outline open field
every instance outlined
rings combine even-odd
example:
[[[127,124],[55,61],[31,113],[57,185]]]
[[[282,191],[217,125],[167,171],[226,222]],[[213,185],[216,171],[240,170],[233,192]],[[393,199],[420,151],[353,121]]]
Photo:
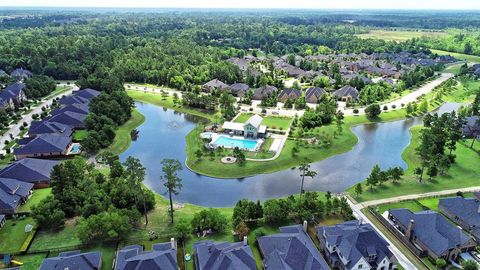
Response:
[[[379,29],[377,30],[370,30],[368,33],[356,35],[361,38],[367,38],[380,39],[390,41],[395,41],[402,42],[413,38],[428,37],[434,38],[439,37],[443,37],[448,35],[448,33],[444,32],[421,30],[410,30],[412,31],[404,30],[399,30],[389,29],[391,30],[383,29]]]
[[[132,112],[132,117],[125,123],[121,126],[117,128],[115,138],[113,143],[106,149],[115,155],[118,155],[125,151],[130,146],[131,140],[131,131],[138,127],[145,121],[145,117],[135,109]]]
[[[265,116],[267,117],[263,117],[263,120],[261,124],[266,126],[271,129],[278,129],[285,130],[289,128],[292,122],[292,118],[275,116]],[[241,113],[235,120],[235,122],[240,123],[244,123],[254,114],[246,113]]]
[[[470,55],[452,52],[445,51],[433,49],[429,49],[434,53],[435,53],[439,55],[450,55],[460,60],[466,60],[469,62],[476,63],[480,63],[480,56]]]

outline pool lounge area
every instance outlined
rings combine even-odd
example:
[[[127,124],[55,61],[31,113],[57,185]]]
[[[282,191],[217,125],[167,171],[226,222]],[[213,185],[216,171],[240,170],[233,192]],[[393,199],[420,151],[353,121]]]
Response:
[[[81,152],[81,144],[79,143],[72,143],[71,147],[70,148],[67,153],[67,155],[73,155],[80,154]]]
[[[212,138],[211,142],[207,145],[212,148],[217,149],[215,148],[222,147],[228,149],[232,149],[237,147],[242,150],[250,151],[255,152],[253,151],[258,151],[261,147],[264,141],[263,139],[249,139],[239,136],[234,136],[219,134],[212,134],[211,138]]]

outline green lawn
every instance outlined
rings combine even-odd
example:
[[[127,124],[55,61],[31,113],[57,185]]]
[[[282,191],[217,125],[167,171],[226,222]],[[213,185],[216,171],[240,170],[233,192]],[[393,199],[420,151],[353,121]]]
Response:
[[[29,249],[29,252],[34,251],[42,251],[54,248],[58,248],[67,247],[73,246],[81,244],[81,240],[77,237],[75,224],[71,224],[67,223],[65,227],[59,231],[50,231],[42,230],[38,231],[36,236],[33,241]]]
[[[289,128],[291,124],[293,118],[274,116],[264,116],[261,124],[266,126],[271,129],[278,129],[285,130]],[[242,113],[235,118],[235,122],[240,123],[244,123],[254,114],[248,113]]]
[[[126,150],[127,150],[130,145],[131,141],[131,131],[135,129],[141,125],[145,121],[145,117],[135,109],[132,112],[132,117],[124,124],[117,129],[115,138],[113,143],[106,149],[115,155],[119,155]]]
[[[376,188],[372,191],[366,189],[364,193],[356,199],[359,201],[366,201],[385,198],[395,197],[403,195],[422,193],[474,186],[479,185],[478,178],[480,171],[479,162],[480,154],[462,143],[457,143],[457,150],[455,151],[456,161],[449,170],[447,175],[438,176],[429,181],[425,175],[423,183],[419,183],[413,173],[414,168],[420,163],[419,157],[416,155],[415,150],[419,143],[421,126],[415,126],[410,129],[411,135],[411,141],[409,145],[402,154],[403,159],[407,162],[408,167],[402,180],[398,184],[388,183]],[[352,194],[355,192],[353,187],[348,190]]]
[[[480,91],[480,81],[466,78],[462,78],[459,80],[460,84],[454,88],[454,89],[446,98],[445,96],[445,101],[452,102],[454,102],[469,103],[473,101],[477,92]]]
[[[377,30],[370,30],[368,33],[356,35],[361,38],[367,38],[380,39],[390,41],[395,41],[402,42],[413,38],[428,37],[434,38],[439,37],[443,37],[449,34],[445,32],[436,32],[424,30],[404,30],[382,29]]]
[[[450,55],[460,60],[466,60],[469,62],[476,63],[480,63],[480,56],[470,55],[452,52],[444,51],[443,50],[429,49],[434,53],[435,53],[439,55]]]
[[[41,254],[24,255],[20,256],[16,256],[12,259],[22,263],[24,264],[21,267],[22,270],[38,270],[43,261],[47,256],[47,254],[45,253],[39,253]]]
[[[5,226],[0,229],[0,249],[1,253],[7,253],[18,252],[26,239],[29,233],[25,233],[25,226],[28,224],[36,225],[32,218],[25,218],[23,219],[13,220],[11,219],[6,222]]]
[[[68,91],[72,89],[72,86],[68,86],[64,87],[65,86],[59,86],[57,85],[55,90],[45,97],[44,98],[44,99],[48,99],[60,94],[61,94]]]
[[[73,134],[73,140],[79,142],[84,140],[88,135],[88,131],[86,130],[75,130]]]
[[[40,201],[46,197],[51,194],[51,188],[44,188],[42,189],[37,189],[33,190],[33,193],[30,199],[23,205],[19,208],[19,211],[22,212],[29,212],[31,211],[31,207],[38,204]]]

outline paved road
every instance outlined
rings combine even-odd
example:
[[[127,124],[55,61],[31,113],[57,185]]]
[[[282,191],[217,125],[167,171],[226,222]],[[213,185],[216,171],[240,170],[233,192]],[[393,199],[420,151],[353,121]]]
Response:
[[[402,201],[409,200],[424,198],[428,197],[448,195],[457,193],[458,191],[463,192],[476,192],[480,191],[480,186],[476,186],[472,187],[455,189],[424,193],[407,195],[391,198],[382,199],[369,201],[357,204],[357,206],[361,208],[383,204]]]
[[[365,223],[369,224],[374,228],[376,232],[388,242],[389,246],[389,248],[394,255],[397,259],[400,264],[406,269],[412,270],[416,270],[418,269],[400,250],[381,232],[370,220],[370,219],[361,212],[362,207],[361,207],[357,204],[352,203],[347,197],[347,200],[352,210],[354,215],[358,220],[362,220]]]
[[[72,89],[54,96],[42,102],[30,112],[26,114],[22,115],[22,119],[17,122],[10,127],[0,138],[0,153],[5,153],[4,146],[5,148],[5,140],[11,141],[10,134],[12,134],[14,138],[18,137],[21,131],[20,128],[25,121],[29,125],[33,120],[32,116],[35,114],[42,114],[42,107],[51,105],[54,99],[61,96],[70,94],[74,90],[78,90],[78,87],[72,87]],[[68,86],[62,84],[59,86]]]

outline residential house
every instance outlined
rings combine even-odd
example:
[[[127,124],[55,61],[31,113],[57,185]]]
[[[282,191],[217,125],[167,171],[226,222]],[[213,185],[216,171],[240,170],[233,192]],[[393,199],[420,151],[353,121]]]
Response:
[[[296,89],[283,89],[278,96],[278,100],[281,102],[284,102],[289,99],[291,100],[295,100],[301,97],[302,93],[300,90]]]
[[[448,261],[457,259],[460,253],[474,250],[476,246],[475,241],[463,232],[462,229],[449,222],[444,216],[431,210],[418,212],[414,213],[408,209],[394,209],[388,211],[388,218],[399,231],[413,244],[421,251],[425,253],[434,260],[442,258]]]
[[[27,200],[31,195],[34,184],[20,181],[15,179],[4,178],[0,178],[0,214],[14,214],[19,206],[27,201]]]
[[[257,270],[256,261],[245,237],[244,241],[235,243],[221,242],[216,243],[210,240],[201,241],[193,244],[194,261],[196,270],[225,270],[230,269]]]
[[[467,138],[475,138],[480,135],[480,116],[473,116],[469,117],[466,117],[466,121],[463,127],[462,128],[462,135]]]
[[[268,85],[256,89],[254,92],[253,97],[252,99],[257,100],[261,100],[265,99],[271,95],[275,95],[278,90],[277,88],[273,86]]]
[[[95,97],[99,96],[101,93],[101,92],[90,88],[86,88],[84,89],[83,89],[75,91],[72,92],[72,95],[84,98],[90,100],[94,98]]]
[[[440,212],[469,232],[480,242],[480,201],[475,198],[452,197],[450,198],[444,198],[440,199],[438,207],[439,207]]]
[[[69,96],[63,96],[61,99],[60,97],[59,103],[62,105],[83,104],[87,105],[90,103],[90,99],[85,98],[80,96],[72,95],[67,95]]]
[[[262,261],[264,269],[269,270],[303,270],[307,269],[312,270],[327,270],[329,269],[328,265],[310,238],[307,232],[307,224],[305,221],[303,225],[297,225],[280,227],[280,233],[257,238],[260,251],[262,255],[263,261]]]
[[[0,215],[0,228],[1,228],[5,225],[6,221],[6,219],[5,215],[1,214]]]
[[[62,135],[54,134],[41,134],[32,138],[26,138],[19,140],[20,147],[14,149],[13,153],[16,160],[18,160],[29,157],[38,157],[43,158],[65,156],[68,154],[68,151],[72,143],[71,137]]]
[[[227,61],[237,66],[240,70],[240,71],[245,72],[249,69],[249,60],[248,60],[244,58],[240,58],[234,57],[227,60]]]
[[[72,251],[59,253],[58,257],[46,258],[42,263],[39,270],[77,270],[100,270],[102,265],[101,252],[91,252],[83,253],[79,250],[75,250],[77,251]]]
[[[202,90],[208,93],[209,92],[211,92],[216,89],[221,90],[225,90],[229,89],[229,85],[228,85],[221,81],[217,79],[214,79],[202,85]]]
[[[334,92],[334,96],[339,100],[344,101],[358,100],[359,96],[359,92],[356,88],[349,85],[347,85],[339,89]]]
[[[18,81],[22,81],[25,79],[31,78],[33,75],[31,71],[22,68],[18,68],[18,69],[13,70],[10,75],[13,78]]]
[[[137,269],[160,270],[179,270],[177,262],[177,248],[175,240],[172,237],[171,242],[152,244],[152,251],[144,251],[142,246],[136,245],[128,246],[117,252],[114,270],[132,270]]]
[[[315,87],[311,87],[306,90],[306,94],[305,98],[307,103],[310,103],[317,104],[322,96],[326,93],[324,89],[323,88]]]
[[[258,115],[253,115],[245,123],[229,122],[223,122],[222,128],[225,133],[252,138],[260,138],[265,136],[267,127],[265,125],[261,125],[263,118]]]
[[[396,264],[397,260],[389,249],[389,245],[373,228],[370,224],[362,224],[361,221],[347,221],[347,222],[331,226],[324,226],[317,228],[317,237],[319,240],[321,249],[327,261],[336,269],[349,270],[357,269],[362,270],[381,270],[396,269]]]
[[[4,100],[10,98],[11,98],[15,106],[17,107],[22,103],[27,100],[27,98],[24,91],[26,86],[25,84],[20,82],[16,82],[6,87],[0,94],[0,99]]]
[[[230,86],[230,88],[232,95],[239,97],[243,97],[247,92],[250,88],[247,84],[241,83],[235,83]]]
[[[85,124],[84,121],[87,116],[86,114],[73,112],[71,111],[60,111],[62,110],[55,112],[58,114],[54,114],[49,117],[45,119],[45,121],[54,122],[61,123],[59,124],[67,125],[74,129],[81,129],[85,128]]]
[[[41,134],[56,134],[71,137],[73,130],[70,126],[56,122],[46,121],[33,121],[29,129],[28,133],[29,137],[34,137]]]
[[[0,170],[0,178],[10,178],[29,183],[33,183],[35,188],[44,187],[49,186],[50,182],[50,175],[53,167],[59,164],[59,161],[38,159],[26,158],[14,162],[10,164],[6,167]]]
[[[65,105],[60,108],[58,108],[54,109],[51,113],[51,115],[56,115],[67,111],[76,113],[81,114],[87,115],[89,112],[89,105],[87,104],[79,103],[75,103],[73,104]]]

